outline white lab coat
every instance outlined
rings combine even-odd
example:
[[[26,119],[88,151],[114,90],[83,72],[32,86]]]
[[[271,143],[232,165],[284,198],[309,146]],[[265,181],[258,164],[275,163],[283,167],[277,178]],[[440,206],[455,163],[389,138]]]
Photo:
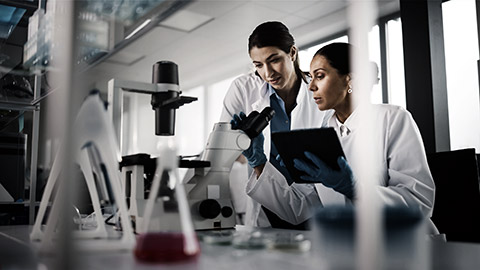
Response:
[[[373,113],[375,126],[372,130],[373,141],[378,143],[380,153],[381,163],[376,173],[379,183],[377,191],[381,200],[387,205],[405,205],[411,207],[418,207],[426,218],[430,218],[433,210],[435,186],[427,162],[424,148],[420,133],[410,113],[401,107],[390,105],[373,105]],[[274,212],[283,219],[295,224],[303,222],[312,216],[316,208],[320,205],[344,204],[346,200],[343,195],[320,184],[316,184],[317,192],[316,197],[312,194],[298,194],[291,190],[281,174],[271,170],[271,166],[266,165],[262,175],[257,179],[250,178],[247,184],[247,194],[252,198]],[[359,167],[361,155],[355,155],[354,150],[359,143],[358,130],[363,127],[360,118],[361,110],[357,109],[344,123],[348,130],[347,135],[341,136],[340,129],[335,115],[331,116],[328,122],[329,126],[334,127],[338,135],[347,160],[352,169],[354,176]],[[433,223],[429,221],[431,233],[438,233]]]
[[[265,107],[270,106],[270,98],[267,83],[253,73],[237,77],[232,83],[224,99],[223,109],[220,121],[225,122],[230,122],[234,114],[238,114],[243,111],[246,115],[253,111],[262,111]],[[313,128],[325,125],[328,118],[325,117],[326,113],[319,110],[313,100],[312,92],[307,89],[307,84],[302,82],[296,101],[297,105],[291,112],[291,129]],[[245,225],[254,226],[270,226],[268,220],[263,212],[259,203],[254,201],[249,198],[245,216]],[[285,183],[289,190],[301,197],[309,194],[313,194],[317,197],[314,185],[304,185],[306,184],[288,186],[285,179],[282,174],[283,178],[277,180]],[[263,132],[265,139],[264,148],[265,154],[268,159],[270,155],[271,133],[270,126],[267,126]],[[265,169],[262,175],[267,176],[271,173],[282,175],[268,161]],[[270,203],[275,202],[280,198],[273,197]],[[253,172],[250,177],[257,178]]]
[[[244,224],[244,216],[246,212],[246,207],[248,198],[249,198],[245,191],[246,185],[248,178],[248,164],[245,162],[243,163],[239,161],[235,161],[230,172],[229,181],[231,196],[234,208],[237,215],[238,221],[237,219],[237,224]]]

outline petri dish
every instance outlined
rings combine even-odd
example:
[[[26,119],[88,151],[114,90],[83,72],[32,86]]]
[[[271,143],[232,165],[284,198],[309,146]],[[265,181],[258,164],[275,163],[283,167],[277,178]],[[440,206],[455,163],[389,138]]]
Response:
[[[202,242],[207,243],[205,244],[220,245],[231,245],[233,240],[234,231],[232,230],[218,230],[214,231],[208,231],[200,233],[199,232],[199,237],[201,237]]]
[[[267,245],[269,249],[281,250],[288,251],[302,252],[309,251],[311,247],[311,241],[307,239],[303,234],[299,233],[287,233],[283,232],[281,233],[277,233],[269,236],[270,240]]]
[[[269,241],[270,240],[266,238],[264,234],[263,234],[259,231],[255,231],[251,232],[244,232],[236,233],[233,237],[232,243],[233,247],[234,247],[238,249],[262,249],[266,248]]]

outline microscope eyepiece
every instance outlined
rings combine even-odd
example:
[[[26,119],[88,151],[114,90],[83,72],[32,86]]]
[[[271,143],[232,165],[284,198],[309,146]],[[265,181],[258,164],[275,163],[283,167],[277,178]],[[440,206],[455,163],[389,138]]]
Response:
[[[275,111],[270,107],[265,107],[260,114],[266,117],[266,120],[269,121],[274,117],[275,113]]]
[[[252,111],[240,124],[238,129],[242,130],[252,139],[259,135],[268,124],[270,120],[274,117],[275,111],[270,107],[265,107],[260,113],[257,111]]]

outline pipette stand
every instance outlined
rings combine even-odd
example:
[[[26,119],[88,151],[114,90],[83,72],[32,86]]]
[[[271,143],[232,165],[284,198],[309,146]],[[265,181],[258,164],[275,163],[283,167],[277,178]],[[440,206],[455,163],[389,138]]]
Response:
[[[108,117],[104,102],[100,98],[98,91],[91,93],[84,102],[77,116],[74,126],[75,139],[73,143],[75,148],[80,150],[75,160],[80,166],[85,179],[94,210],[97,228],[92,230],[73,231],[73,235],[77,249],[88,251],[123,250],[132,250],[135,244],[135,239],[127,210],[125,198],[122,192],[118,164],[120,156],[112,124]],[[54,247],[55,241],[59,239],[55,234],[59,232],[58,224],[61,217],[59,215],[62,203],[58,192],[53,194],[55,185],[59,180],[58,190],[62,190],[65,179],[59,178],[63,166],[65,161],[65,157],[62,145],[53,164],[40,205],[33,229],[30,235],[31,240],[41,241],[41,249],[49,250]],[[120,236],[111,237],[104,223],[103,214],[101,210],[99,193],[118,208],[122,232]],[[49,202],[53,196],[52,206],[45,225],[42,225]],[[93,177],[95,173],[97,180]]]

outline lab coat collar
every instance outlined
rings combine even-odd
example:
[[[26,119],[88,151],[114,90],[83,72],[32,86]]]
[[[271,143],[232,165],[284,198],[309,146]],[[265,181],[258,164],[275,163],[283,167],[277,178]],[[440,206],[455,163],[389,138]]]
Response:
[[[257,100],[256,102],[252,104],[252,108],[257,111],[261,110],[265,107],[270,105],[269,98],[272,94],[276,94],[275,90],[266,82],[264,82],[264,84],[260,87],[260,91],[261,99]],[[307,85],[302,79],[299,91],[296,98],[296,104],[301,104],[308,95],[308,92]]]
[[[297,95],[296,102],[296,104],[301,104],[308,95],[308,91],[309,91],[307,88],[308,86],[306,82],[302,79],[299,91]],[[313,102],[313,100],[309,101],[312,102]]]
[[[270,97],[273,93],[274,94],[278,97],[279,97],[275,90],[271,85],[267,83],[267,88],[268,94]]]
[[[268,88],[268,83],[266,82],[264,82],[260,88],[260,90],[259,88],[261,98],[252,104],[252,109],[260,112],[260,111],[264,109],[265,107],[270,106],[270,101],[269,96],[270,98],[270,92]]]
[[[349,131],[348,134],[350,134],[356,130],[360,125],[360,121],[358,121],[358,116],[360,110],[361,110],[360,108],[356,108],[343,124],[339,121],[335,113],[334,112],[330,118],[328,123],[330,127],[338,127],[338,128],[342,125],[346,127]]]

